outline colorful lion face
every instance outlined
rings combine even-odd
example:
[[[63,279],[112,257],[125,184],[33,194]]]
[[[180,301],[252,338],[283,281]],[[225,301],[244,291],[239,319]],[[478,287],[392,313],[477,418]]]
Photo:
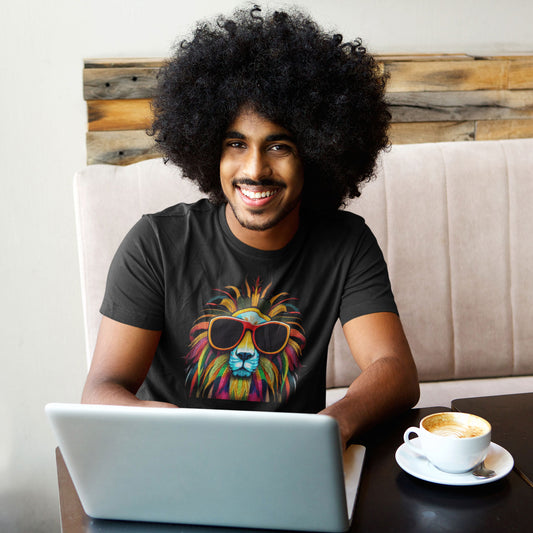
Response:
[[[299,310],[294,305],[295,300],[286,293],[271,295],[269,285],[263,289],[259,280],[252,288],[246,281],[244,289],[229,286],[222,290],[217,290],[217,295],[207,303],[201,315],[190,330],[190,350],[186,357],[187,371],[186,384],[190,395],[199,398],[207,398],[269,402],[283,401],[296,386],[296,371],[299,366],[305,341]]]

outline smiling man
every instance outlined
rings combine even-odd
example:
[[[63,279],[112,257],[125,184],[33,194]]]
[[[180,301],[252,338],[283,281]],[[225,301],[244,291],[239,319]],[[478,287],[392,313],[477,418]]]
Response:
[[[299,223],[299,212],[304,180],[303,167],[295,142],[288,131],[258,114],[251,108],[244,108],[228,128],[223,143],[220,164],[220,177],[222,189],[227,201],[226,216],[230,228],[235,236],[247,244],[265,249],[281,249],[294,236]],[[263,246],[257,246],[259,238]]]
[[[345,200],[360,195],[359,185],[373,176],[377,153],[386,146],[389,115],[384,99],[384,82],[374,61],[358,41],[344,42],[340,35],[326,33],[302,13],[276,12],[266,16],[256,7],[197,27],[191,39],[178,45],[174,55],[161,70],[154,105],[155,120],[151,131],[164,156],[210,197],[191,205],[177,204],[159,213],[143,216],[127,235],[112,262],[101,312],[103,316],[94,356],[82,398],[84,402],[153,406],[276,410],[321,413],[337,419],[344,443],[375,423],[415,404],[418,397],[417,372],[399,319],[382,253],[362,218],[339,209]],[[350,349],[362,372],[338,403],[325,407],[325,376],[327,352],[333,326],[340,318]]]

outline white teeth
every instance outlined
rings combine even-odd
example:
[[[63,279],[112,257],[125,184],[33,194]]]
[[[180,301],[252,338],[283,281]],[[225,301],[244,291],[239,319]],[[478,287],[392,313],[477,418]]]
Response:
[[[276,192],[272,190],[268,191],[256,192],[248,190],[242,188],[240,189],[242,193],[242,194],[249,198],[253,199],[257,199],[264,198],[272,196],[272,195]]]

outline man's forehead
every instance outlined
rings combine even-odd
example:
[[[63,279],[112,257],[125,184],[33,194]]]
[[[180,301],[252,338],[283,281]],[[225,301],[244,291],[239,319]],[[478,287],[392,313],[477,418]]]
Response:
[[[265,136],[265,141],[280,141],[284,140],[288,141],[295,142],[293,136],[287,132],[280,131],[279,133],[271,133]],[[240,131],[234,129],[230,129],[225,133],[224,138],[233,138],[246,140],[247,136],[246,134]]]

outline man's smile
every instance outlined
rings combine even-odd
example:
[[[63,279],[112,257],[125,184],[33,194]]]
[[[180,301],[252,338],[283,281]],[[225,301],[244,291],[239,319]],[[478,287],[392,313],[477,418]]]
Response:
[[[276,196],[277,196],[282,189],[281,187],[270,188],[266,188],[258,186],[252,186],[241,184],[236,184],[235,187],[239,192],[244,203],[248,205],[257,207],[266,205]]]
[[[277,190],[259,191],[255,191],[247,189],[242,187],[238,187],[241,193],[247,197],[253,199],[257,199],[270,197],[274,195],[279,191]]]

